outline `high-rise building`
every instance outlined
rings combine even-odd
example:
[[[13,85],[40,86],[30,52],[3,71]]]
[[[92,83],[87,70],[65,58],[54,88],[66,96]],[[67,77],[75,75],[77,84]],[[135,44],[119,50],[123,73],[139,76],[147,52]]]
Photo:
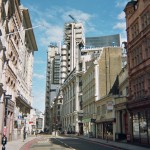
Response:
[[[45,128],[49,130],[50,133],[51,131],[51,127],[50,129],[51,125],[50,110],[51,105],[53,102],[53,101],[56,97],[59,89],[60,81],[60,58],[59,47],[55,45],[51,45],[48,47],[47,58],[47,71],[46,76],[47,74],[46,79],[46,87],[45,104]]]
[[[83,45],[83,44],[85,41],[84,36],[84,32],[83,25],[80,23],[66,23],[64,29],[64,43],[66,46],[67,58],[66,62],[67,60],[67,75],[69,75],[71,71],[72,71],[76,68],[77,69],[79,69],[75,67],[78,67],[78,62],[80,55],[80,49]]]
[[[126,15],[127,37],[127,50],[129,81],[129,85],[128,106],[128,110],[130,113],[130,125],[131,127],[128,132],[131,136],[131,141],[140,144],[138,143],[145,144],[150,144],[150,1],[148,0],[133,0],[129,2],[128,2],[124,10]]]
[[[63,131],[76,132],[80,132],[82,129],[83,131],[82,127],[81,122],[82,124],[81,116],[79,115],[80,109],[81,111],[80,105],[80,101],[79,84],[81,76],[79,69],[81,52],[81,49],[84,45],[85,40],[84,37],[84,32],[83,25],[80,23],[75,22],[71,23],[67,23],[65,24],[64,33],[64,45],[62,48],[61,55],[62,67],[61,75],[64,75],[61,77],[63,77],[61,89],[63,96],[62,116],[62,129]]]

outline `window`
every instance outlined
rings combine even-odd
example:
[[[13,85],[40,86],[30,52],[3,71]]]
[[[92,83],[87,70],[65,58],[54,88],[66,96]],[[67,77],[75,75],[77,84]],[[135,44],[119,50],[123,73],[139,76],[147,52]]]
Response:
[[[146,59],[150,58],[150,39],[148,38],[147,38],[144,44],[143,43],[145,50],[145,57]]]
[[[102,105],[102,113],[103,115],[106,114],[106,104]]]
[[[131,28],[132,39],[134,39],[139,33],[139,26],[138,21],[132,25]]]
[[[134,138],[139,138],[139,120],[138,113],[134,113],[136,114],[133,114],[133,134]]]
[[[133,89],[134,93],[134,98],[139,99],[143,97],[144,97],[145,93],[144,90],[145,92],[144,88],[145,80],[144,82],[145,78],[144,75],[141,75],[141,76],[133,80],[135,81],[132,82],[133,86],[134,91]]]
[[[100,115],[100,106],[98,106],[97,109],[97,114]]]
[[[145,29],[150,23],[150,12],[148,11],[144,13],[141,18],[142,24],[142,29]]]
[[[142,48],[141,44],[138,48],[137,46],[135,49],[134,48],[131,54],[132,62],[132,67],[134,67],[140,64],[143,60]]]

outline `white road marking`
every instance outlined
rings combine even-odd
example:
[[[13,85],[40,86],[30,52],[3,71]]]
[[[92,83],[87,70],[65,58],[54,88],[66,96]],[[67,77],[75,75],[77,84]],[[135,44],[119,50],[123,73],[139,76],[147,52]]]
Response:
[[[72,147],[68,145],[62,141],[60,140],[55,138],[55,139],[63,144],[69,148],[73,150],[77,150]]]

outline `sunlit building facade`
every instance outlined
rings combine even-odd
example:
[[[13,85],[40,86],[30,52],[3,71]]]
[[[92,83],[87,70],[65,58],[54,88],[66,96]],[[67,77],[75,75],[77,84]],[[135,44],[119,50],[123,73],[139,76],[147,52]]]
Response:
[[[83,131],[82,120],[81,121],[80,111],[82,111],[80,105],[80,100],[79,85],[82,69],[80,72],[79,66],[81,54],[81,47],[83,47],[85,41],[84,36],[84,29],[82,24],[73,22],[74,23],[66,23],[64,29],[64,42],[65,48],[64,46],[63,49],[64,52],[64,47],[66,51],[65,56],[66,60],[64,60],[64,63],[67,63],[66,68],[64,68],[66,72],[62,72],[66,77],[63,83],[62,84],[61,88],[63,96],[62,118],[62,130],[66,132],[74,133],[78,133]]]
[[[59,90],[60,80],[60,55],[58,46],[54,45],[50,45],[48,48],[47,57],[47,65],[46,82],[46,87],[45,104],[45,128],[47,131],[48,132],[52,133],[52,123],[51,114],[50,109],[51,111],[51,107],[53,104],[53,102],[55,99]]]
[[[128,105],[128,109],[130,113],[130,125],[131,127],[129,131],[130,139],[131,142],[145,144],[150,144],[150,31],[150,1],[148,0],[135,0],[137,1],[132,1],[128,2],[124,10],[126,15],[127,37],[127,50],[128,62],[129,88]]]

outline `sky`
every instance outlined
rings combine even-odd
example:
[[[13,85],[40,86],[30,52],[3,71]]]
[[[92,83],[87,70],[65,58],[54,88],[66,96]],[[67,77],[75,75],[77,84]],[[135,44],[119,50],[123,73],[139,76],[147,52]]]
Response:
[[[44,113],[45,105],[45,100],[46,78],[46,70],[47,54],[48,46],[52,42],[58,43],[63,40],[63,31],[65,22],[70,22],[73,20],[67,15],[72,15],[78,22],[82,22],[84,26],[85,33],[85,37],[93,37],[109,35],[116,34],[121,34],[121,41],[126,41],[126,27],[124,9],[125,6],[129,0],[41,0],[21,0],[21,4],[26,8],[28,8],[30,15],[31,22],[34,29],[34,32],[38,48],[38,51],[35,52],[34,57],[33,80],[33,89],[32,93],[33,97],[33,101],[32,106],[38,109]],[[36,26],[40,27],[34,28]]]

